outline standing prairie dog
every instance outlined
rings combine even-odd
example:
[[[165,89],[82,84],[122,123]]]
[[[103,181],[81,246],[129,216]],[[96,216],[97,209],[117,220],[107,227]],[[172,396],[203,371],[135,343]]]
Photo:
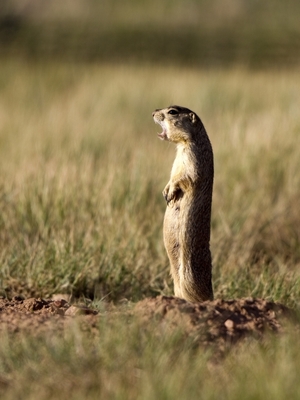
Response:
[[[210,228],[213,181],[214,172],[212,147],[205,129],[199,117],[189,109],[178,106],[171,106],[167,108],[155,110],[152,114],[155,122],[162,126],[163,131],[157,135],[160,139],[172,142],[177,145],[177,153],[172,167],[170,180],[163,191],[167,204],[164,220],[164,226],[163,230],[164,242],[171,266],[171,274],[173,278],[175,296],[179,297],[191,302],[199,302],[213,299],[213,292],[211,278]]]

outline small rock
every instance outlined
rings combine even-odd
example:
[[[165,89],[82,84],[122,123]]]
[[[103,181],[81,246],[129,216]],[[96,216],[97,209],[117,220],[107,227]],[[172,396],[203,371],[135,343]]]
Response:
[[[63,300],[67,302],[70,302],[71,299],[71,295],[67,294],[53,294],[51,298],[51,299],[55,301],[59,300]]]
[[[225,326],[228,330],[232,330],[234,327],[234,321],[230,320],[232,319],[227,319],[224,324]]]
[[[65,315],[66,316],[84,315],[92,314],[94,315],[98,314],[98,312],[89,308],[85,307],[74,306],[72,305],[66,310]]]
[[[54,300],[53,302],[53,305],[58,308],[65,307],[66,307],[67,304],[68,306],[68,302],[66,300],[62,299],[58,300]]]

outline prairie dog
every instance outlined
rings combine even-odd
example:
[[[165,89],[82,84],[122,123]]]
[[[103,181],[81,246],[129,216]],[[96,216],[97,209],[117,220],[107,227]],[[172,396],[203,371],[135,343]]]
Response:
[[[162,126],[162,132],[158,134],[160,139],[172,142],[177,145],[177,153],[172,167],[170,180],[163,191],[167,204],[164,220],[163,234],[165,247],[171,264],[171,274],[173,278],[175,296],[179,297],[191,302],[199,302],[207,300],[213,300],[213,292],[211,278],[210,228],[213,181],[214,171],[212,147],[205,129],[199,117],[189,109],[178,106],[171,106],[163,109],[156,109],[152,114],[155,122]]]

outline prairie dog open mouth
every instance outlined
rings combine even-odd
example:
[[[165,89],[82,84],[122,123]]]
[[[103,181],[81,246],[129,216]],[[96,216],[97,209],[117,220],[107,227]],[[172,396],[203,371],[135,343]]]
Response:
[[[159,124],[162,128],[163,129],[162,132],[157,134],[160,139],[163,140],[168,140],[167,132],[167,128],[165,122],[166,121],[161,121],[156,119],[155,117],[154,119],[155,123]]]

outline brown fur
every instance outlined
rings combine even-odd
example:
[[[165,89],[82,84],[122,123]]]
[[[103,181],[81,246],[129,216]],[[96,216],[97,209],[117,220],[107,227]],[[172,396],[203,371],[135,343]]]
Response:
[[[154,121],[162,126],[163,132],[158,135],[161,139],[173,142],[177,145],[177,154],[172,169],[170,179],[163,192],[167,205],[164,221],[164,242],[171,266],[171,272],[174,282],[175,296],[194,302],[213,300],[213,294],[211,278],[210,227],[212,194],[214,169],[213,164],[213,154],[211,145],[205,129],[199,117],[189,109],[177,106],[172,106],[164,109],[158,109],[153,112]]]

